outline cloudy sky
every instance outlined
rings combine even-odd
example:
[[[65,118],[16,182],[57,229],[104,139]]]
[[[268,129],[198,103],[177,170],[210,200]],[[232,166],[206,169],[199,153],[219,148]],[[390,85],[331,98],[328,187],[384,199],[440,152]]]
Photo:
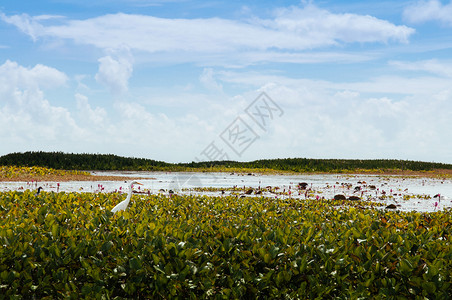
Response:
[[[264,1],[116,0],[59,0],[25,1],[7,0],[0,3],[0,154],[29,151],[59,151],[75,153],[105,153],[175,162],[222,159],[246,161],[265,158],[307,157],[312,158],[392,158],[452,163],[452,2],[435,0],[411,1]]]

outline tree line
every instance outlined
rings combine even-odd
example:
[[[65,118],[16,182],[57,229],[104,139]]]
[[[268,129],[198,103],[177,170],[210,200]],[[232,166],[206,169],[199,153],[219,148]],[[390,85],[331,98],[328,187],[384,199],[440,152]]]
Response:
[[[430,162],[388,159],[320,159],[298,158],[286,158],[282,159],[266,159],[247,162],[224,161],[206,162],[193,162],[185,165],[195,168],[206,168],[214,166],[219,166],[235,168],[268,169],[298,172],[322,172],[345,171],[349,171],[361,169],[370,170],[401,170],[424,171],[428,171],[436,169],[452,169],[452,164]]]
[[[57,152],[44,152],[40,151],[38,152],[11,153],[0,157],[0,165],[30,166],[38,166],[57,169],[72,170],[157,170],[167,166],[170,164],[164,162],[148,159],[141,158],[123,157],[111,154],[92,154],[84,153],[80,154]]]
[[[123,170],[146,171],[175,171],[194,170],[198,169],[203,170],[207,169],[226,170],[231,168],[256,169],[267,169],[283,171],[304,172],[320,172],[351,171],[359,169],[374,170],[399,170],[428,171],[436,169],[452,169],[452,164],[404,160],[386,159],[320,159],[298,158],[270,159],[257,160],[248,162],[228,161],[216,161],[181,163],[176,164],[142,158],[124,157],[111,154],[94,154],[84,153],[80,154],[57,152],[44,152],[40,151],[36,152],[11,153],[0,157],[0,165],[30,166],[39,166],[57,169],[72,170]]]

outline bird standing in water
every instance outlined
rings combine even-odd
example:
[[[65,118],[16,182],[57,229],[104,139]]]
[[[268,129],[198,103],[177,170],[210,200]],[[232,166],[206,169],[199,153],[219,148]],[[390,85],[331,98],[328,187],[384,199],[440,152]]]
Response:
[[[40,186],[35,194],[35,197],[37,197],[40,193],[43,188]]]
[[[129,202],[130,202],[133,191],[133,185],[138,184],[138,185],[142,185],[142,184],[136,181],[132,181],[129,185],[129,192],[126,199],[115,206],[111,211],[111,212],[115,213],[118,211],[124,211],[128,206]]]

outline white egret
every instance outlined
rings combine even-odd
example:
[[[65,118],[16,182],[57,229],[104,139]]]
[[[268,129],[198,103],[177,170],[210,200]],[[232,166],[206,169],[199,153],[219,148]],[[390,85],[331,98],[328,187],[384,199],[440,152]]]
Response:
[[[142,185],[142,184],[136,181],[132,181],[129,185],[129,192],[126,199],[115,206],[115,207],[110,211],[114,213],[118,211],[124,211],[128,206],[129,202],[130,202],[133,191],[133,185],[136,184]]]

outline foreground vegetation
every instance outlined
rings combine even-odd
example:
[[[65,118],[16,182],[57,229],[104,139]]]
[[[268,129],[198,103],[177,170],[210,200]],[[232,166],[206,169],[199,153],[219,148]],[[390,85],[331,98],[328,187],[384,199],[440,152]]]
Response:
[[[195,162],[174,164],[148,159],[124,157],[108,154],[68,154],[60,152],[27,152],[23,153],[12,153],[0,157],[0,165],[9,166],[38,166],[56,169],[73,170],[134,170],[157,171],[208,171],[241,172],[270,172],[278,171],[301,172],[349,172],[366,170],[376,172],[385,170],[412,171],[429,171],[439,169],[452,170],[452,164],[437,163],[416,161],[379,159],[371,160],[323,159],[292,158],[259,160],[248,162],[226,161]]]
[[[393,297],[447,299],[452,297],[451,277],[452,269],[452,217],[450,212],[420,213],[412,212],[408,213],[365,208],[372,204],[367,202],[255,198],[178,196],[168,197],[160,195],[135,196],[127,211],[113,215],[109,210],[125,197],[119,194],[42,193],[36,197],[31,190],[20,192],[0,192],[0,293],[3,297],[32,298],[116,298],[231,298],[389,298]]]

